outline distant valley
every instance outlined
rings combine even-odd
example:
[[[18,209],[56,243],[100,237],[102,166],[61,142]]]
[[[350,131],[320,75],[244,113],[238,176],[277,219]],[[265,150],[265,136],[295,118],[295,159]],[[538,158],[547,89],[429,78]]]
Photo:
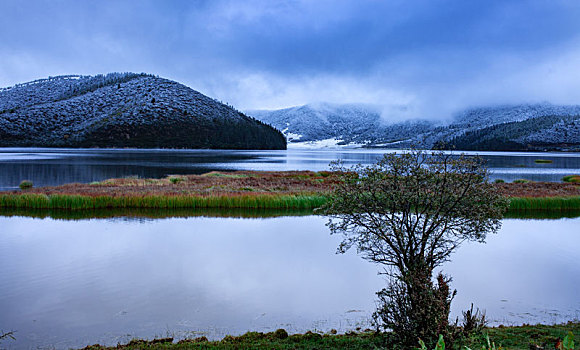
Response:
[[[330,104],[324,103],[270,111],[260,110],[246,112],[250,115],[283,131],[287,138],[290,146],[318,147],[322,146],[349,147],[375,147],[398,148],[413,145],[423,148],[435,148],[471,150],[516,151],[538,151],[545,150],[568,151],[580,150],[580,106],[562,106],[545,103],[541,104],[528,104],[473,108],[454,115],[451,121],[446,123],[427,120],[413,120],[390,122],[378,107],[359,104]]]
[[[78,76],[74,75],[51,77],[0,89],[0,147],[76,147],[183,148],[255,149],[286,149],[286,140],[279,131],[232,108],[177,82],[147,74],[123,73],[111,73],[106,75],[88,76]]]

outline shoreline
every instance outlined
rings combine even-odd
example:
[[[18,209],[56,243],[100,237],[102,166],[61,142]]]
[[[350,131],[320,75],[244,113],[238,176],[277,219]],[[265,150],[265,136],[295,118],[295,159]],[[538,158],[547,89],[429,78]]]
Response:
[[[391,348],[394,344],[391,333],[379,333],[369,330],[357,332],[351,331],[344,334],[336,334],[335,329],[327,333],[315,332],[308,332],[301,334],[288,334],[283,328],[269,333],[255,332],[250,332],[237,336],[227,336],[220,340],[211,341],[204,337],[176,340],[172,338],[159,338],[151,340],[134,339],[126,344],[118,344],[114,346],[105,346],[98,344],[85,346],[82,350],[113,349],[273,349],[309,349],[313,348],[322,349],[345,348],[356,349]],[[486,337],[500,348],[509,349],[551,349],[570,332],[577,336],[580,334],[580,322],[572,321],[564,324],[546,325],[542,324],[530,325],[487,327],[465,338],[458,340],[464,346],[468,346],[473,349],[479,349],[487,342]]]

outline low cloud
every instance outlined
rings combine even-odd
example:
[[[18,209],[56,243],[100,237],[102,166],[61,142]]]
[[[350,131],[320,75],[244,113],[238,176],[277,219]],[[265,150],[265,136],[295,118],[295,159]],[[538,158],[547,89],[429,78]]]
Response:
[[[95,74],[116,71],[148,72],[181,82],[201,92],[242,109],[274,109],[318,102],[343,103],[366,103],[380,106],[386,122],[413,118],[446,119],[458,111],[471,106],[543,102],[562,104],[580,104],[580,21],[580,3],[556,0],[548,2],[435,0],[427,1],[325,0],[321,1],[291,0],[276,1],[252,0],[247,2],[228,0],[173,1],[169,2],[146,0],[140,2],[104,0],[97,2],[57,1],[9,1],[0,3],[0,87],[53,75],[68,74]]]

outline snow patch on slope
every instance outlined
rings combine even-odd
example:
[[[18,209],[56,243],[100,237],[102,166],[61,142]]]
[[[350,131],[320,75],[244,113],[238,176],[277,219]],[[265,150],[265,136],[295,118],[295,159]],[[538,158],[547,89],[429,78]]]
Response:
[[[333,138],[318,140],[314,141],[294,142],[288,142],[288,149],[309,149],[332,148],[340,149],[347,148],[362,148],[365,144],[351,142],[345,144],[343,140]]]

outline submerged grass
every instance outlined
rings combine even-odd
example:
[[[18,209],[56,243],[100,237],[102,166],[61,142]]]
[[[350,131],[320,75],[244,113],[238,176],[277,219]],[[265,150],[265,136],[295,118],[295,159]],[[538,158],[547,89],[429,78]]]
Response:
[[[5,208],[0,208],[0,216],[9,217],[16,216],[38,218],[49,218],[61,220],[72,220],[99,219],[123,217],[128,218],[146,218],[150,219],[169,218],[212,217],[243,218],[269,218],[285,216],[307,216],[316,214],[312,208],[297,209],[293,208],[263,208],[259,209],[249,208],[101,208],[72,210],[68,209],[42,208]],[[554,211],[530,210],[510,210],[503,217],[511,219],[545,219],[549,220],[565,218],[575,218],[580,217],[580,209],[578,210]]]
[[[121,217],[126,218],[151,219],[170,218],[208,217],[223,218],[270,218],[288,216],[306,216],[313,215],[313,209],[267,209],[231,208],[175,208],[171,209],[141,208],[106,208],[79,210],[55,209],[6,208],[0,208],[0,216],[9,217],[15,217],[50,218],[60,220],[68,220],[105,219]]]

